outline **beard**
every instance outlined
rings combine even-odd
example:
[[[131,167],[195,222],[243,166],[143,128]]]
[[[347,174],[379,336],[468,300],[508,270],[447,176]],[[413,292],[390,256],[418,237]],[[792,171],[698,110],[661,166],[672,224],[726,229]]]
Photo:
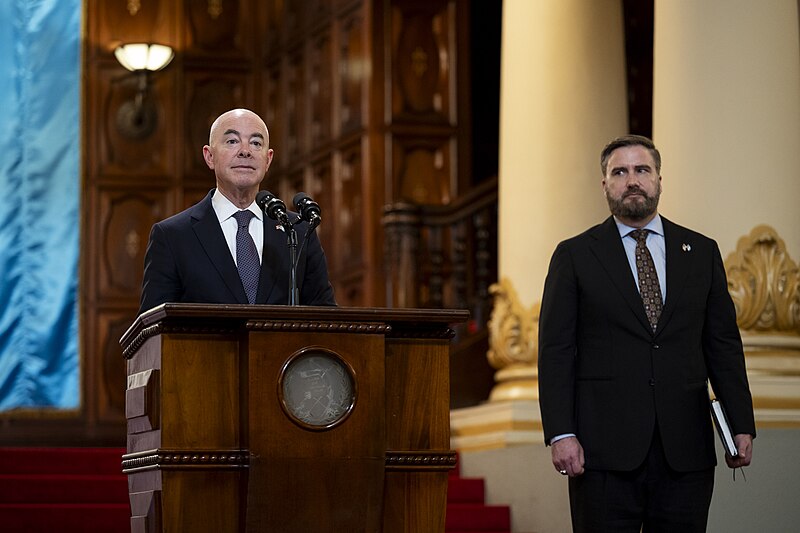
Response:
[[[661,192],[661,184],[659,183],[658,188],[653,196],[649,196],[647,193],[638,187],[626,190],[620,198],[612,198],[606,190],[606,197],[611,213],[618,218],[625,218],[633,220],[641,220],[646,218],[655,213],[657,209]],[[625,199],[633,194],[641,194],[642,197],[626,203]]]

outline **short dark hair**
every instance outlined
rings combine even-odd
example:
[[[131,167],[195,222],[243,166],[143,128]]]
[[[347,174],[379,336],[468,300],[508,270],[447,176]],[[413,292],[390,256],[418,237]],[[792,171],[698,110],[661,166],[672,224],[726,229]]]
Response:
[[[647,149],[653,157],[656,168],[656,173],[660,175],[661,161],[661,157],[659,152],[652,140],[646,137],[638,135],[626,135],[617,138],[608,143],[602,151],[600,160],[602,173],[605,177],[608,161],[612,153],[619,148],[630,146],[641,146]]]

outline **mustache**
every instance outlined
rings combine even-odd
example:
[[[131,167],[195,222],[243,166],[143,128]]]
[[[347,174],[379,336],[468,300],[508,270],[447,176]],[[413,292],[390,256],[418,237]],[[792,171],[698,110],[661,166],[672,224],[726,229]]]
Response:
[[[644,196],[645,198],[649,198],[649,195],[643,190],[637,186],[633,186],[627,190],[623,193],[622,198],[623,199],[636,194]]]

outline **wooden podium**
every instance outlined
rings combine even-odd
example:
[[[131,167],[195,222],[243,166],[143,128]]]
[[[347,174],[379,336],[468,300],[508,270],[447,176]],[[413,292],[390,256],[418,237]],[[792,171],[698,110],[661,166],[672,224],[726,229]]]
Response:
[[[128,476],[132,532],[277,532],[284,533],[395,532],[444,532],[448,472],[457,460],[449,445],[449,343],[453,333],[449,325],[467,320],[468,311],[440,310],[185,304],[165,304],[140,315],[120,340],[127,363],[126,414],[129,434],[122,469]]]

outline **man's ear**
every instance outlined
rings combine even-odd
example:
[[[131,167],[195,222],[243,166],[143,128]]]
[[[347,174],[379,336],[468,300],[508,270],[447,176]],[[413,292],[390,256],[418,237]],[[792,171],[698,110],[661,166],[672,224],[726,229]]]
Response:
[[[203,157],[207,165],[210,169],[214,170],[214,166],[213,155],[209,145],[205,145],[203,148]]]

